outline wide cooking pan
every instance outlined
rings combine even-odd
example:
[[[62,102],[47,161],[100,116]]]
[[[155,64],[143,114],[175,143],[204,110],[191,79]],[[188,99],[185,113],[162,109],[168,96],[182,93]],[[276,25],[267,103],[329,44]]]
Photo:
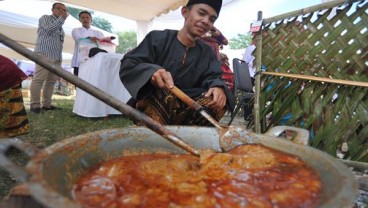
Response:
[[[22,169],[12,169],[11,171],[26,181],[32,195],[43,204],[50,207],[61,208],[69,208],[80,207],[72,198],[71,193],[72,185],[81,174],[89,168],[101,162],[126,155],[131,154],[140,154],[156,152],[171,152],[180,154],[187,153],[180,148],[144,127],[129,127],[122,129],[117,129],[105,130],[81,135],[64,140],[38,152],[23,143],[19,140],[8,140],[12,145],[22,149],[32,155],[30,162],[26,165],[26,171],[22,173]],[[318,206],[322,208],[335,208],[352,207],[353,202],[357,189],[353,173],[343,164],[334,158],[316,149],[284,140],[278,137],[272,136],[276,131],[272,131],[265,134],[254,134],[255,138],[261,143],[269,147],[298,156],[308,164],[314,168],[320,174],[323,186],[323,191],[322,198]],[[219,135],[217,129],[208,127],[167,126],[167,128],[177,134],[187,142],[197,149],[209,148],[217,151],[221,151],[218,140]],[[0,150],[10,147],[4,147],[4,142],[1,143]],[[4,163],[4,158],[0,158],[0,162]],[[12,166],[8,164],[8,168]]]

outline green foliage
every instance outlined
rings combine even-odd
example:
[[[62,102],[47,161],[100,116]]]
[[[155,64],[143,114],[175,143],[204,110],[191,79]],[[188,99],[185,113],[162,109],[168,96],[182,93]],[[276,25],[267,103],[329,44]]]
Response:
[[[366,103],[368,96],[368,89],[361,89],[357,90],[356,87],[342,86],[337,87],[333,84],[321,84],[317,82],[307,82],[300,80],[294,80],[268,76],[270,77],[263,77],[261,81],[265,85],[262,89],[260,97],[262,112],[262,124],[265,130],[276,125],[282,125],[302,127],[312,132],[310,145],[335,157],[339,148],[343,143],[347,143],[349,151],[344,153],[344,159],[368,162],[367,148],[368,134],[368,120]],[[290,111],[291,117],[284,123],[280,123]],[[266,118],[269,113],[272,113],[272,117]],[[271,89],[266,88],[273,84]]]
[[[92,21],[92,25],[101,29],[109,32],[112,33],[112,25],[107,19],[99,17],[94,17]]]
[[[137,46],[137,36],[136,32],[132,31],[128,31],[130,32],[119,32],[117,33],[119,38],[119,46],[118,46],[116,51],[117,53],[121,53],[123,54],[127,52],[127,50],[129,50]]]
[[[79,19],[79,13],[82,11],[86,11],[84,10],[72,7],[69,7],[67,6],[68,13],[73,17],[77,19]],[[95,12],[91,11],[86,10],[89,12],[93,15],[93,14]]]
[[[261,132],[265,132],[273,126],[282,125],[299,126],[310,131],[310,145],[333,156],[355,161],[368,162],[368,89],[357,83],[355,87],[347,84],[329,83],[310,79],[314,81],[305,80],[301,75],[306,75],[318,77],[363,82],[368,82],[367,69],[366,64],[368,59],[366,55],[356,51],[366,51],[366,47],[362,43],[368,41],[366,33],[361,32],[360,26],[356,25],[356,19],[367,19],[367,12],[368,4],[355,2],[340,10],[334,21],[329,21],[326,15],[318,15],[317,20],[304,18],[301,22],[297,21],[297,16],[286,14],[280,19],[284,19],[283,24],[279,21],[271,23],[262,29],[262,41],[261,52],[261,59],[262,65],[267,66],[267,71],[293,74],[299,78],[294,79],[276,76],[261,75],[260,104],[260,112],[256,112],[255,116],[260,115]],[[292,115],[285,123],[280,122],[288,111]],[[341,37],[341,31],[349,30],[349,36]],[[319,13],[316,9],[313,13],[304,15],[311,17]],[[335,21],[340,21],[339,28],[334,27]],[[339,38],[339,45],[334,44],[335,38]],[[274,83],[273,88],[269,89],[271,79]],[[362,8],[351,11],[353,7]],[[288,85],[288,89],[281,87]],[[296,21],[286,21],[292,19]],[[353,35],[352,31],[356,31]]]
[[[238,34],[237,37],[233,38],[232,37],[229,41],[229,45],[230,49],[243,49],[247,47],[251,44],[252,40],[252,36],[249,32],[248,34]]]
[[[82,11],[87,11],[91,13],[92,17],[92,25],[103,30],[110,32],[112,32],[112,25],[107,19],[99,17],[93,17],[94,11],[78,9],[78,8],[71,7],[67,7],[67,9],[70,15],[75,18],[78,19],[79,19],[79,13]]]

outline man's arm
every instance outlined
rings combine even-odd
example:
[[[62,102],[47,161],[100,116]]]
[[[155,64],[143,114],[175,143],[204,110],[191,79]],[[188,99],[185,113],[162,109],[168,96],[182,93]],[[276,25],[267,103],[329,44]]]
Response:
[[[151,31],[138,46],[128,53],[124,55],[124,57],[121,62],[120,73],[120,78],[124,85],[130,93],[132,97],[138,99],[147,95],[154,91],[155,87],[151,81],[152,75],[158,70],[163,68],[158,65],[154,64],[157,57],[156,51],[156,47],[157,41]]]
[[[100,39],[103,38],[104,38],[104,36],[102,32],[97,30],[96,29],[97,36],[96,34],[96,38]]]
[[[60,16],[56,21],[52,22],[52,16],[47,15],[43,15],[39,20],[39,27],[45,30],[47,32],[45,33],[51,34],[55,32],[56,31],[60,30],[65,21],[64,17]]]
[[[74,28],[72,31],[72,36],[75,42],[78,42],[80,38],[84,38],[82,37],[81,36],[79,30],[78,32],[79,29],[78,28]]]
[[[104,37],[103,33],[97,30],[93,30],[93,36],[90,36],[88,37],[91,41],[96,42],[103,38],[104,38]]]
[[[223,71],[222,71],[220,62],[219,62],[215,56],[213,56],[209,62],[208,69],[203,82],[203,86],[204,88],[208,88],[208,90],[205,95],[206,96],[211,96],[213,97],[213,101],[208,104],[208,107],[218,107],[222,108],[223,107],[227,104],[231,111],[234,107],[234,96],[223,81],[222,78]]]

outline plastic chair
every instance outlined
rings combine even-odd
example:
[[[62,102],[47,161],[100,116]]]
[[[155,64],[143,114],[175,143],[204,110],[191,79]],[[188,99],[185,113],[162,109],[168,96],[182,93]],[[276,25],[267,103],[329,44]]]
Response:
[[[245,106],[247,100],[248,101],[249,101],[254,98],[253,86],[252,84],[251,77],[250,77],[248,64],[244,61],[234,57],[233,62],[233,67],[235,78],[235,84],[234,88],[236,99],[236,106],[233,112],[231,112],[231,117],[229,122],[228,125],[230,125],[240,109]],[[245,115],[243,119],[247,120],[251,114],[251,113],[249,115]]]

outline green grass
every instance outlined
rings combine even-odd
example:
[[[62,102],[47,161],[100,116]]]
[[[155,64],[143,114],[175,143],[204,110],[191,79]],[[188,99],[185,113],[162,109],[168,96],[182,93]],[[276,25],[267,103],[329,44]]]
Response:
[[[62,110],[54,111],[48,111],[42,114],[28,113],[29,121],[30,124],[29,133],[18,137],[38,148],[42,149],[57,142],[73,136],[105,129],[116,128],[122,128],[133,124],[131,120],[122,116],[116,116],[104,118],[92,118],[94,119],[80,117],[72,113],[73,104],[74,100],[59,96],[53,96],[59,99],[53,100],[53,104],[62,108]],[[0,201],[6,196],[11,188],[18,183],[14,177],[2,168],[0,168]],[[24,166],[28,162],[28,158],[25,154],[13,149],[7,153],[9,158],[19,165]]]

